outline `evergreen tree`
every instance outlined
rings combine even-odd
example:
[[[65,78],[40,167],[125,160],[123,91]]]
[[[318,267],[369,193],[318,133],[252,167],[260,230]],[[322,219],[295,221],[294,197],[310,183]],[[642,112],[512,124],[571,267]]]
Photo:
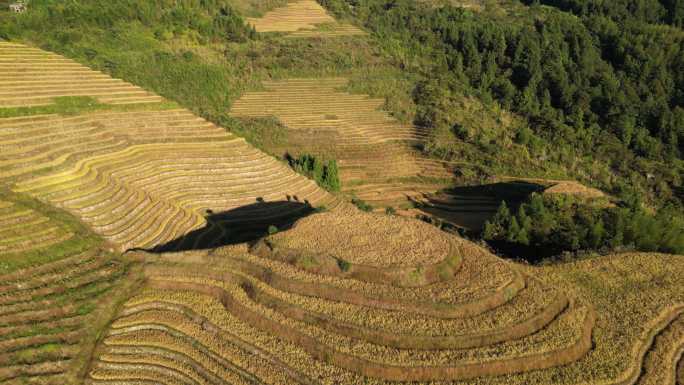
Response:
[[[501,201],[501,202],[494,217],[492,218],[492,222],[498,224],[503,227],[507,227],[511,217],[510,211],[505,201]]]
[[[516,241],[521,244],[526,245],[526,246],[530,244],[530,241],[527,230],[523,228],[521,228],[516,237]]]
[[[518,209],[517,215],[517,219],[522,231],[523,230],[526,234],[531,228],[533,223],[531,218],[527,215],[526,210],[527,205],[525,204],[521,204]]]
[[[601,246],[606,233],[603,221],[600,217],[593,225],[589,235],[589,239],[590,247],[595,249]]]
[[[333,191],[335,192],[340,191],[341,187],[339,176],[339,172],[337,164],[335,160],[329,160],[326,167],[325,173],[325,177],[326,185],[329,191]]]
[[[507,229],[506,240],[509,242],[517,242],[520,231],[520,227],[516,218],[512,217],[509,224]]]
[[[323,163],[317,159],[313,157],[312,158],[312,178],[316,181],[323,185],[325,184],[325,177],[324,179],[325,172]]]
[[[485,221],[482,238],[486,240],[496,240],[500,238],[502,230],[503,230],[499,224],[489,221]]]

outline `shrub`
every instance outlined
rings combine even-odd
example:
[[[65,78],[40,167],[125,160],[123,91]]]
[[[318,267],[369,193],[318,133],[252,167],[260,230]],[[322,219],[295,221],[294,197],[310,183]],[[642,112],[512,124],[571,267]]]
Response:
[[[338,258],[337,261],[338,267],[339,267],[341,271],[346,272],[351,268],[351,263],[343,259]]]
[[[361,210],[366,212],[370,212],[374,210],[373,206],[367,203],[361,199],[356,197],[352,198],[352,202],[355,206]]]
[[[269,235],[272,235],[278,233],[279,230],[277,226],[274,225],[270,225],[267,230]]]

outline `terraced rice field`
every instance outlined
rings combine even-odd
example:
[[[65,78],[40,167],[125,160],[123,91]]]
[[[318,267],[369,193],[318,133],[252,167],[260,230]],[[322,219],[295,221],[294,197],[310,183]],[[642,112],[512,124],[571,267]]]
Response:
[[[334,212],[311,216],[298,221],[290,231],[271,236],[268,241],[283,248],[311,251],[315,254],[327,253],[341,259],[353,263],[386,267],[401,267],[434,264],[448,258],[453,251],[452,237],[427,223],[419,223],[407,218],[395,218],[385,215],[368,215],[352,207],[344,207]],[[319,231],[322,229],[329,229],[334,231]],[[340,243],[340,238],[348,241]],[[367,229],[377,229],[371,232]]]
[[[402,208],[398,213],[410,216],[429,216],[476,232],[496,211],[503,198],[496,195],[474,191],[436,192],[445,188],[453,179],[453,165],[426,158],[411,147],[426,137],[420,129],[401,124],[382,110],[384,100],[371,98],[367,95],[346,93],[341,90],[348,84],[346,79],[334,78],[329,79],[293,79],[263,83],[265,91],[247,93],[232,105],[231,114],[239,118],[275,116],[287,129],[287,143],[280,147],[268,149],[273,153],[280,154],[288,152],[306,152],[333,157],[338,161],[343,190],[346,194],[357,197],[381,210],[387,207]]]
[[[343,23],[339,23],[332,17],[327,12],[316,0],[299,0],[290,2],[286,6],[274,9],[266,13],[262,18],[247,18],[247,23],[253,25],[257,32],[286,32],[288,37],[295,38],[309,38],[313,37],[328,38],[342,36],[366,35],[366,33],[360,29],[352,25]]]
[[[420,207],[412,212],[427,215],[468,230],[477,231],[483,227],[484,223],[492,217],[496,212],[502,200],[510,201],[510,197],[503,198],[488,194],[478,193],[462,193],[450,191],[445,191],[435,194],[427,194],[414,198],[415,201]]]
[[[364,274],[364,269],[390,269],[397,266],[389,255],[371,260],[351,260],[348,265],[325,262],[325,254],[309,245],[292,245],[287,241],[302,238],[310,225],[323,225],[344,244],[349,242],[348,224],[331,222],[351,213],[342,207],[327,213],[313,215],[299,221],[291,231],[269,237],[256,246],[237,245],[206,252],[169,253],[160,255],[137,253],[137,257],[148,262],[145,274],[148,280],[147,289],[127,303],[109,331],[90,376],[93,383],[117,380],[130,383],[151,378],[162,369],[166,383],[294,383],[317,384],[352,383],[386,383],[395,381],[448,382],[529,372],[534,369],[553,368],[582,359],[590,349],[595,316],[592,306],[553,289],[480,248],[445,233],[447,244],[440,246],[447,263],[437,271],[425,266],[422,259],[408,259],[400,266],[412,274],[426,277],[405,285],[400,282],[373,280],[374,274]],[[355,225],[370,233],[379,215],[362,213],[353,218]],[[419,237],[427,224],[407,219],[400,227],[409,230],[403,237]],[[379,233],[375,240],[379,248],[397,243]],[[340,254],[331,251],[330,257],[340,260]]]
[[[0,384],[71,384],[86,371],[90,353],[95,345],[97,333],[105,324],[113,309],[104,309],[120,297],[122,276],[126,273],[127,265],[102,249],[108,247],[74,218],[61,211],[42,204],[24,195],[12,193],[2,188],[0,192]]]
[[[28,97],[13,98],[3,105],[29,106],[49,101],[53,97],[73,95],[91,96],[108,105],[119,103],[147,103],[145,108],[128,111],[116,109],[70,115],[29,115],[0,119],[0,181],[12,187],[13,191],[27,194],[72,213],[121,250],[133,248],[151,248],[176,240],[193,231],[206,230],[207,235],[191,240],[198,247],[216,243],[243,224],[252,228],[284,223],[299,211],[318,205],[334,206],[335,200],[311,181],[294,173],[287,166],[256,150],[241,139],[183,109],[167,109],[164,104],[149,103],[163,100],[157,96],[141,99],[116,99],[119,85],[132,86],[49,53],[21,45],[2,42],[0,46],[0,95],[17,95],[18,86]],[[205,218],[207,210],[224,216],[210,223]],[[43,91],[52,78],[58,79],[48,92]],[[46,99],[26,99],[31,95],[43,95]],[[272,202],[283,202],[283,205],[268,205]],[[40,67],[40,74],[30,71]],[[86,85],[92,78],[98,81]]]
[[[0,276],[0,366],[0,383],[22,383],[61,384],[74,383],[76,376],[86,370],[90,351],[94,348],[97,332],[107,320],[101,316],[108,312],[104,308],[112,302],[104,298],[106,293],[110,298],[117,298],[116,284],[125,271],[125,264],[96,249],[87,252],[74,254],[54,261],[20,269]],[[4,259],[5,254],[0,253],[0,258]]]
[[[595,348],[579,366],[568,368],[575,379],[574,383],[593,384],[675,384],[676,367],[682,347],[681,332],[681,320],[684,309],[684,291],[681,286],[684,263],[680,256],[639,253],[626,253],[559,266],[534,269],[546,283],[574,293],[580,298],[590,299],[599,314],[594,341]]]
[[[103,300],[104,294],[116,299],[118,291],[116,287],[125,271],[126,265],[101,250],[101,240],[94,236],[80,223],[63,212],[42,204],[24,195],[9,192],[4,187],[0,189],[0,384],[63,384],[72,383],[76,375],[86,370],[90,351],[94,348],[97,330],[104,326],[100,316],[108,312],[101,309],[110,301]]]
[[[324,154],[337,159],[345,192],[375,204],[385,206],[405,202],[408,197],[417,196],[427,191],[436,191],[440,186],[423,182],[420,178],[439,179],[450,179],[451,175],[448,165],[422,158],[411,147],[410,143],[420,142],[424,137],[423,132],[415,127],[403,125],[383,111],[384,100],[371,98],[367,95],[346,93],[340,90],[347,85],[348,80],[341,78],[322,79],[293,79],[263,83],[264,91],[247,93],[234,103],[231,109],[231,115],[238,118],[275,117],[288,129],[288,147],[271,149],[275,154],[294,150]]]
[[[665,384],[676,385],[677,381],[677,365],[681,359],[684,348],[684,307],[673,309],[671,314],[674,318],[669,322],[665,328],[660,331],[653,342],[653,346],[644,359],[644,368],[639,381],[640,384]]]
[[[570,266],[520,269],[467,242],[463,242],[459,266],[438,282],[409,288],[341,274],[343,269],[312,270],[295,259],[283,259],[274,251],[268,255],[242,244],[205,252],[136,255],[150,263],[146,269],[147,289],[127,302],[104,340],[99,358],[90,374],[93,383],[116,380],[131,384],[162,370],[168,383],[293,383],[316,384],[363,383],[378,384],[409,380],[438,384],[675,384],[682,348],[682,321],[684,292],[679,285],[683,264],[670,256],[642,254],[620,255]],[[640,273],[626,269],[647,265]],[[615,271],[628,271],[626,280]],[[639,308],[646,295],[650,300]]]
[[[92,70],[87,67],[58,55],[27,46],[5,42],[0,42],[0,83],[2,87],[0,91],[0,107],[12,107],[46,105],[52,104],[55,97],[68,96],[92,96],[102,103],[119,104],[129,104],[159,102],[162,98],[141,88]]]

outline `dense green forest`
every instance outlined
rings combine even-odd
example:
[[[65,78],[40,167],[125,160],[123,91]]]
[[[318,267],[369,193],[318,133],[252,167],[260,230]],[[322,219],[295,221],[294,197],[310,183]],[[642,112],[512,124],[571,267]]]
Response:
[[[484,152],[506,151],[506,144],[485,135],[472,135],[457,123],[459,111],[453,108],[453,94],[472,93],[486,103],[499,105],[524,117],[528,124],[521,126],[515,136],[517,142],[527,146],[533,157],[574,165],[571,170],[577,177],[617,195],[637,193],[652,203],[678,201],[684,140],[684,35],[681,29],[653,22],[665,22],[665,10],[656,17],[640,10],[650,7],[629,7],[630,13],[617,14],[622,2],[582,1],[566,2],[583,6],[565,8],[593,9],[592,4],[607,4],[603,13],[579,12],[580,17],[553,8],[536,5],[529,7],[525,17],[511,17],[504,22],[500,18],[451,6],[427,7],[409,0],[323,0],[340,15],[357,19],[378,35],[377,41],[396,57],[407,70],[423,75],[414,92],[414,100],[417,105],[416,123],[452,133],[456,141],[472,142]],[[454,159],[462,156],[457,145],[450,149],[447,145],[432,150],[451,153]],[[681,1],[671,7],[681,7]]]
[[[287,1],[283,0],[216,0],[84,1],[33,0],[28,13],[16,15],[0,10],[0,38],[22,41],[65,55],[156,92],[239,134],[257,146],[282,138],[281,126],[273,119],[237,120],[227,116],[231,103],[245,91],[258,89],[262,79],[295,77],[346,76],[351,79],[350,90],[388,99],[385,107],[399,120],[429,128],[432,136],[423,149],[428,155],[459,163],[458,174],[462,183],[478,183],[494,175],[529,176],[576,179],[610,193],[620,201],[621,208],[607,209],[573,203],[562,206],[544,201],[556,221],[543,232],[527,231],[526,238],[508,228],[513,219],[492,221],[502,229],[484,234],[491,239],[563,251],[625,247],[682,252],[679,237],[658,238],[655,247],[611,226],[619,216],[630,230],[643,226],[645,235],[664,225],[682,234],[682,204],[682,175],[684,151],[684,32],[681,28],[684,0],[497,0],[476,11],[460,8],[446,1],[382,0],[318,0],[337,16],[372,31],[372,36],[331,39],[283,39],[277,34],[258,35],[243,20]],[[607,235],[597,242],[587,234],[602,225]]]
[[[526,4],[543,4],[553,6],[563,10],[571,12],[580,16],[600,15],[619,22],[633,21],[657,24],[670,24],[678,27],[682,27],[684,22],[684,3],[680,0],[614,0],[610,1],[596,0],[526,0]]]

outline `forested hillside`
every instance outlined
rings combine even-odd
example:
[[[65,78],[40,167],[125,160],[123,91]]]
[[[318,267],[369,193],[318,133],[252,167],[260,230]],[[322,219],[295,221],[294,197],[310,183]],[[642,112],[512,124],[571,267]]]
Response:
[[[581,16],[596,14],[618,21],[636,20],[637,22],[641,22],[673,25],[678,27],[682,27],[684,20],[684,3],[678,0],[617,0],[608,2],[597,0],[542,0],[535,2],[547,5],[557,7],[565,11],[570,11]],[[527,0],[526,4],[535,4],[534,0]]]
[[[646,5],[625,7],[625,2],[603,2],[581,1],[556,2],[561,9],[577,10],[579,17],[553,8],[533,5],[521,16],[503,16],[448,6],[429,8],[411,1],[362,0],[358,1],[325,0],[331,8],[359,19],[379,36],[378,40],[411,70],[424,75],[413,98],[419,107],[417,117],[420,122],[439,130],[451,130],[457,139],[478,145],[482,151],[494,152],[505,145],[455,124],[459,111],[452,108],[453,94],[472,93],[490,105],[496,103],[525,117],[532,131],[523,126],[516,134],[516,141],[526,145],[533,156],[570,164],[571,171],[614,193],[635,189],[647,195],[651,201],[664,202],[675,198],[680,181],[682,145],[684,138],[684,38],[684,34],[680,29],[654,22],[665,22],[664,15],[670,15],[663,6],[655,8]],[[434,151],[451,151],[454,157],[461,156],[459,146],[439,144]]]

